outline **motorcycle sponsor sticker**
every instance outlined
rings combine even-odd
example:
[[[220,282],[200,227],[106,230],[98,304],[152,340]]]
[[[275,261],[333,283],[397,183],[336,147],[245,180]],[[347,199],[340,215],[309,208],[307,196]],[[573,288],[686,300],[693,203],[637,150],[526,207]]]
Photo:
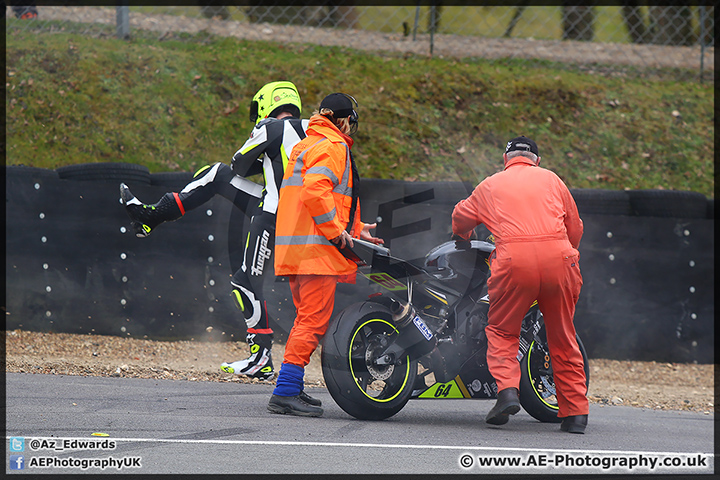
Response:
[[[496,394],[496,386],[493,382],[495,389],[487,382],[482,382],[478,379],[474,379],[471,383],[467,385],[468,390],[472,392],[471,396],[477,398],[493,398]]]
[[[373,273],[365,275],[372,281],[376,283],[389,290],[405,290],[407,287],[402,283],[398,281],[386,273],[382,272],[378,273]]]
[[[523,337],[519,337],[519,350],[517,356],[517,360],[520,362],[527,352],[530,346],[530,345],[527,340],[526,341]]]
[[[496,383],[493,382],[492,387],[489,383],[485,382],[483,384],[483,390],[486,396],[491,397],[497,394],[497,387]]]
[[[432,339],[433,335],[433,334],[423,321],[421,320],[419,316],[416,315],[414,319],[413,318],[413,322],[418,329],[422,334],[428,341]]]

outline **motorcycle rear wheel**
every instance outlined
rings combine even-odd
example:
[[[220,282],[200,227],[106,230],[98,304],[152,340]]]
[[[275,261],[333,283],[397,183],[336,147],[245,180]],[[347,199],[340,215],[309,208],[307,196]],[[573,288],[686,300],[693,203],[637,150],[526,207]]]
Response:
[[[557,416],[558,410],[555,381],[554,381],[545,332],[544,327],[539,333],[540,341],[533,341],[521,363],[521,376],[519,393],[521,405],[526,412],[541,422],[552,423],[560,423],[561,419]],[[586,386],[589,386],[589,362],[584,346],[578,335],[575,335],[583,358],[586,380]]]
[[[328,332],[332,338],[325,338],[321,357],[323,374],[328,391],[339,406],[349,415],[362,420],[381,420],[393,416],[403,408],[410,398],[418,367],[417,361],[411,361],[407,355],[391,366],[376,363],[379,353],[394,340],[398,333],[397,329],[392,323],[390,313],[381,308],[368,313],[361,305],[351,305],[340,314]]]

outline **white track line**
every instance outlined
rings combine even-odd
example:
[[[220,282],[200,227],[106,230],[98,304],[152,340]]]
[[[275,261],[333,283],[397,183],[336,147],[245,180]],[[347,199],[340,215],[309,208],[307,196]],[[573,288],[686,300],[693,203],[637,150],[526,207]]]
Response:
[[[416,449],[429,450],[476,450],[496,452],[517,452],[536,453],[543,452],[555,454],[563,453],[611,455],[646,455],[665,456],[692,455],[701,454],[714,457],[714,453],[706,452],[667,452],[645,451],[628,451],[569,449],[530,448],[512,447],[489,447],[466,445],[462,446],[454,445],[419,445],[397,444],[349,443],[321,442],[297,441],[229,440],[183,439],[137,438],[93,437],[61,437],[25,436],[26,439],[79,440],[85,441],[92,440],[98,441],[109,440],[117,442],[140,443],[206,444],[215,445],[261,445],[327,447],[352,448]],[[7,441],[13,437],[21,435],[6,436]]]

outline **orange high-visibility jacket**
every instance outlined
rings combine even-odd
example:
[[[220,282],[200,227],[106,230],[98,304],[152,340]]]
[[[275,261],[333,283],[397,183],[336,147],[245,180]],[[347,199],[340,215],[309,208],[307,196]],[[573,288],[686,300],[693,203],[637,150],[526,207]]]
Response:
[[[307,137],[294,146],[285,172],[281,188],[276,223],[275,250],[275,275],[335,275],[346,276],[341,280],[353,282],[357,267],[355,263],[346,259],[330,241],[347,228],[352,202],[352,174],[350,152],[353,140],[344,134],[328,119],[320,115],[314,115],[310,120],[307,130]],[[357,238],[364,225],[360,220],[360,208],[357,204],[351,235]]]
[[[505,242],[528,241],[538,241],[550,238],[567,238],[572,246],[577,249],[583,232],[583,226],[574,199],[561,179],[551,171],[537,166],[529,158],[518,156],[509,160],[504,170],[489,177],[479,184],[470,196],[456,205],[452,218],[453,232],[467,238],[475,226],[482,222],[492,232],[498,247]]]

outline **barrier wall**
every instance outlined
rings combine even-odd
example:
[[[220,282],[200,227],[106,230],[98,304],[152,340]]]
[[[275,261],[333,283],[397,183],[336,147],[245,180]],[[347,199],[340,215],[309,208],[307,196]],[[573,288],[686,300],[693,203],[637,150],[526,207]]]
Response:
[[[63,167],[56,171],[23,167],[6,167],[6,329],[106,334],[158,339],[244,339],[245,323],[230,299],[229,279],[239,266],[246,217],[223,198],[217,197],[175,222],[159,226],[149,238],[136,239],[119,199],[118,184],[124,180],[142,201],[153,204],[167,191],[179,191],[191,174],[151,174],[142,166],[118,163]],[[586,228],[580,247],[584,284],[577,308],[576,325],[591,358],[713,363],[714,331],[714,201],[692,192],[657,191],[612,191],[572,190]],[[452,207],[474,187],[462,182],[403,182],[367,179],[362,181],[362,219],[380,222],[377,233],[398,257],[421,260],[427,251],[450,238]],[[277,338],[283,341],[291,327],[294,310],[286,280],[269,275],[263,287]],[[338,285],[336,311],[377,291],[360,275],[356,285]]]

